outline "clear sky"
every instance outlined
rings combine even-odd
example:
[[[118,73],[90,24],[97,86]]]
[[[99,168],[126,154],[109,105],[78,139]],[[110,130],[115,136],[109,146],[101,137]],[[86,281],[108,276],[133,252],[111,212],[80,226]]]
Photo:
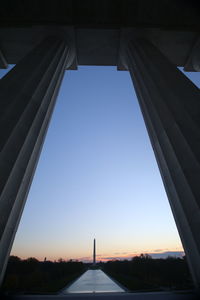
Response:
[[[135,254],[144,253],[157,253],[169,251],[183,251],[182,247],[150,143],[138,104],[132,83],[128,72],[117,71],[115,67],[79,67],[79,71],[70,71],[66,72],[38,166],[14,243],[11,254],[26,258],[31,256],[42,260],[46,257],[52,260],[60,258],[67,259],[92,259],[93,238],[96,237],[98,259],[102,259],[117,257],[130,257]],[[192,73],[192,78],[198,82],[199,73]]]

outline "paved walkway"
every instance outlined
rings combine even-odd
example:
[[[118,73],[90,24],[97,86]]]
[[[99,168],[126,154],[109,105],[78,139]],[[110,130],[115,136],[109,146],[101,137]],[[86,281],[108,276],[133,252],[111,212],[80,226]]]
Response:
[[[63,290],[62,289],[62,294],[75,293],[121,293],[125,292],[121,287],[110,278],[101,270],[97,269],[98,270],[89,270],[87,271],[79,278],[67,288]]]

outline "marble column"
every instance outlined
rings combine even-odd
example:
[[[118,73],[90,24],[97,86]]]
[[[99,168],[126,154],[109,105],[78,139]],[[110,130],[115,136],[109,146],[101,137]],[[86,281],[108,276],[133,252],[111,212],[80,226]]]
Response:
[[[60,38],[54,37],[49,37],[44,40],[25,57],[4,77],[0,81],[0,210],[1,214],[0,221],[0,284],[2,281],[12,245],[29,190],[48,126],[62,79],[68,62],[71,58],[71,51],[66,42]]]
[[[140,105],[141,109],[162,177],[172,210],[195,284],[198,289],[200,288],[200,93],[198,88],[188,79],[152,44],[149,41],[141,39],[133,39],[126,43],[122,57],[125,65],[130,72]]]

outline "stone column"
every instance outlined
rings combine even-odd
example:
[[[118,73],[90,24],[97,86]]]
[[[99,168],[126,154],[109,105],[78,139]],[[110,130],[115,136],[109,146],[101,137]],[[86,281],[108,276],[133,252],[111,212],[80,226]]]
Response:
[[[56,98],[66,66],[72,55],[68,46],[64,40],[54,37],[49,37],[43,41],[25,57],[4,77],[0,81],[0,210],[1,214],[0,221],[0,283],[2,282],[9,255],[31,183],[48,126],[54,106]]]
[[[200,289],[200,96],[199,89],[176,68],[156,47],[146,40],[136,39],[127,43],[122,56],[124,63],[129,71],[133,81],[144,119],[155,154],[168,197],[190,268],[196,287]]]

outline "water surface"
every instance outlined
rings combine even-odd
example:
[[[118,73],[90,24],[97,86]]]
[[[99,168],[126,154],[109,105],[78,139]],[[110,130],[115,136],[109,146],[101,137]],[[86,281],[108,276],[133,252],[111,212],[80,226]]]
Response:
[[[104,293],[110,292],[114,293],[116,292],[118,293],[125,292],[121,287],[110,278],[101,270],[97,269],[98,270],[89,270],[87,271],[82,275],[73,283],[67,288],[61,292],[65,294],[70,293]]]

